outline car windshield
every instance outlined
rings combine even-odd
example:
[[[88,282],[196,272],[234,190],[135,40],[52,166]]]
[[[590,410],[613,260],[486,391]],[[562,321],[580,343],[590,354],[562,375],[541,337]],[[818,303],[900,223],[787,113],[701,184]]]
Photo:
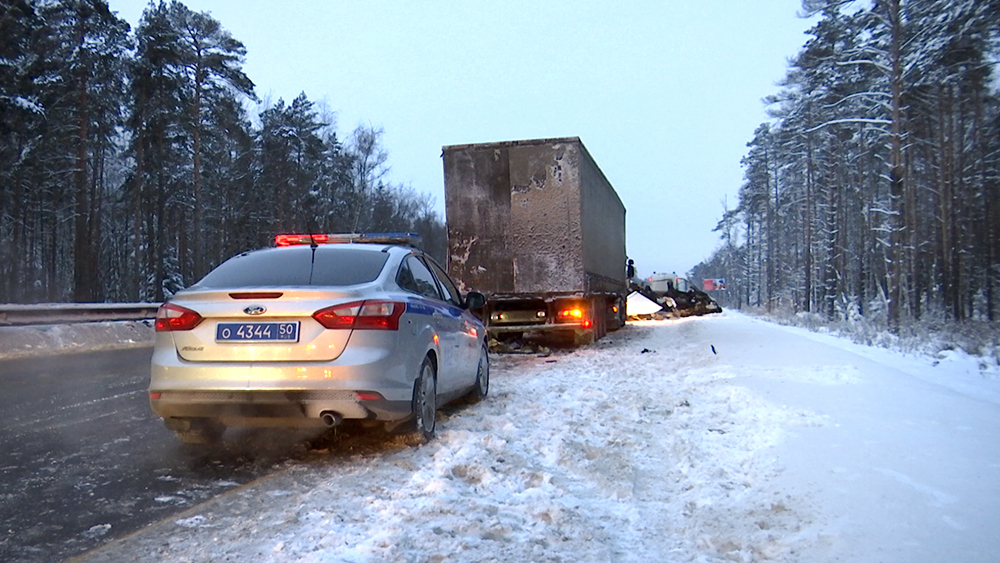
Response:
[[[368,248],[361,248],[343,245],[323,245],[315,249],[315,260],[313,260],[313,250],[307,246],[273,249],[242,254],[229,259],[207,275],[193,287],[199,289],[268,286],[347,286],[370,282],[376,279],[382,270],[388,258],[388,254]]]

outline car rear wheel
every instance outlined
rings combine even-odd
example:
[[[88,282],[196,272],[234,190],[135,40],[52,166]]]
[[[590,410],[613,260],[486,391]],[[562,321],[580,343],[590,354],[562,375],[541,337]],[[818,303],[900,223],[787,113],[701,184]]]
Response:
[[[431,440],[435,434],[437,409],[436,394],[436,377],[433,363],[428,356],[421,365],[420,373],[414,387],[413,410],[415,417],[415,432],[419,438],[426,442]]]
[[[474,389],[469,393],[468,398],[473,403],[484,400],[487,396],[489,391],[490,378],[490,369],[487,345],[484,343],[481,348],[475,385]]]

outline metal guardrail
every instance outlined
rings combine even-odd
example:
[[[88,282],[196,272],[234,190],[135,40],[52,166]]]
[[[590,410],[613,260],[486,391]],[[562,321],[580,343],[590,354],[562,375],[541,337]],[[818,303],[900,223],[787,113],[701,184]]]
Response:
[[[160,303],[52,303],[50,304],[0,304],[0,326],[16,326],[98,322],[154,319]]]

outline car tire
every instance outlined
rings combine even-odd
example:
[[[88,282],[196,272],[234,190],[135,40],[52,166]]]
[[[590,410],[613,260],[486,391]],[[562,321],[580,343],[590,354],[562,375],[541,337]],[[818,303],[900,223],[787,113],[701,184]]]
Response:
[[[218,421],[210,419],[173,419],[167,418],[165,423],[168,428],[174,431],[178,438],[185,444],[200,445],[208,445],[220,442],[226,427]]]
[[[437,405],[436,388],[436,377],[434,365],[430,357],[426,357],[421,365],[420,371],[414,386],[413,408],[416,437],[426,443],[434,438],[436,426]]]
[[[488,351],[487,345],[484,342],[481,348],[474,387],[467,396],[470,403],[477,403],[483,400],[488,396],[490,381],[490,371]]]

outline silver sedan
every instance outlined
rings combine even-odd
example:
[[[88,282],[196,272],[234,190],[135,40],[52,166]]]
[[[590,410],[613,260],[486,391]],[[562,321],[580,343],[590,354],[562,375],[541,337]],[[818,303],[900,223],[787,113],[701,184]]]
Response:
[[[486,328],[470,310],[484,305],[484,295],[473,292],[463,297],[441,267],[413,245],[411,236],[278,235],[276,247],[244,253],[227,260],[200,281],[162,305],[158,313],[149,394],[152,409],[185,443],[217,442],[226,427],[269,426],[336,426],[346,419],[381,421],[391,429],[407,424],[426,441],[434,435],[437,406],[462,396],[481,401],[489,391],[489,373]]]

